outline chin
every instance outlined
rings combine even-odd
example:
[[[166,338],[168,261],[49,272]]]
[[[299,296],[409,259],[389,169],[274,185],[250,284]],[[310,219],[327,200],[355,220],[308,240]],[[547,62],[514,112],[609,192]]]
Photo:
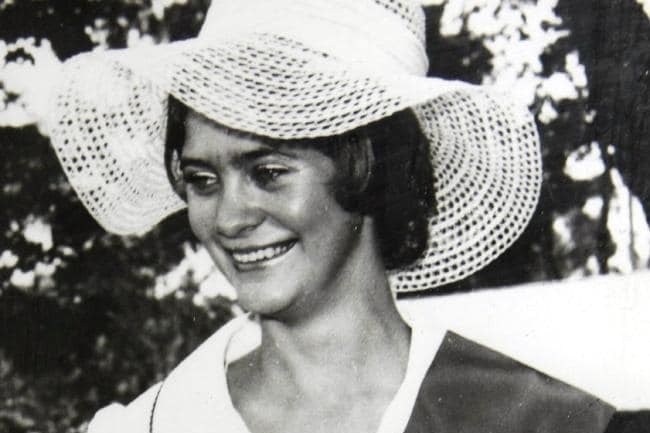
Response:
[[[238,301],[241,307],[246,311],[264,316],[275,317],[283,317],[289,309],[290,310],[297,297],[297,290],[286,284],[286,280],[283,285],[271,284],[268,280],[258,284],[254,284],[240,283],[235,287],[238,295]]]

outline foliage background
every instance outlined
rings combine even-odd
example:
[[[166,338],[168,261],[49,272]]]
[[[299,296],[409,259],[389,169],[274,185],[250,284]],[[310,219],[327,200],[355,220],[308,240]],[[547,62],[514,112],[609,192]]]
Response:
[[[49,68],[81,51],[163,42],[196,35],[210,0],[69,0],[65,2],[30,0],[0,0],[0,186],[0,432],[84,432],[86,420],[100,407],[112,401],[127,402],[166,374],[182,357],[238,310],[231,289],[217,274],[188,231],[184,214],[176,215],[144,238],[121,238],[104,233],[90,217],[69,188],[49,146],[45,128],[41,123]],[[650,5],[632,0],[429,0],[426,5],[431,74],[506,87],[527,103],[536,114],[543,142],[545,180],[540,207],[525,234],[505,255],[476,275],[438,291],[442,293],[493,286],[607,273],[622,273],[647,268],[650,257],[650,234],[646,217],[650,208],[650,182],[645,174],[650,163],[648,120],[650,73]]]

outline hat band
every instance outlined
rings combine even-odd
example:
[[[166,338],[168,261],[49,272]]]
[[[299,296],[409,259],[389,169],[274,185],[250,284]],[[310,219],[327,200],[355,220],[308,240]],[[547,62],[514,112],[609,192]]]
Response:
[[[300,41],[311,48],[330,55],[356,69],[377,73],[394,73],[425,76],[428,69],[428,61],[423,42],[423,35],[415,35],[405,24],[404,19],[371,0],[331,0],[326,3],[313,0],[259,0],[233,1],[214,0],[199,36],[205,42],[218,39],[228,39],[242,34],[265,33],[283,36]],[[419,8],[412,19],[423,20],[422,12]]]

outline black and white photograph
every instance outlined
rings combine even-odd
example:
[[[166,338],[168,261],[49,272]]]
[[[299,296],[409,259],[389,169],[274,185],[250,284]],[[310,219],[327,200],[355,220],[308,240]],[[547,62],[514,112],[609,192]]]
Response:
[[[650,0],[0,0],[0,433],[650,433]]]

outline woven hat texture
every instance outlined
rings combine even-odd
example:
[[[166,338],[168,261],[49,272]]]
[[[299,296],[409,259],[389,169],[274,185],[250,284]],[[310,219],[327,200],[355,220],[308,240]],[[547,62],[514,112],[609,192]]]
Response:
[[[537,204],[541,179],[539,140],[531,113],[493,89],[461,82],[426,77],[428,65],[424,47],[424,15],[418,3],[407,0],[214,0],[198,38],[153,47],[86,53],[66,61],[53,101],[50,129],[52,142],[69,180],[92,215],[106,229],[117,234],[142,234],[162,219],[185,206],[168,183],[163,160],[168,95],[172,95],[202,115],[231,128],[280,139],[317,137],[343,133],[411,106],[430,142],[435,175],[438,212],[430,221],[430,245],[424,257],[411,267],[397,271],[390,276],[395,291],[427,290],[463,278],[487,264],[506,249],[523,231]]]

